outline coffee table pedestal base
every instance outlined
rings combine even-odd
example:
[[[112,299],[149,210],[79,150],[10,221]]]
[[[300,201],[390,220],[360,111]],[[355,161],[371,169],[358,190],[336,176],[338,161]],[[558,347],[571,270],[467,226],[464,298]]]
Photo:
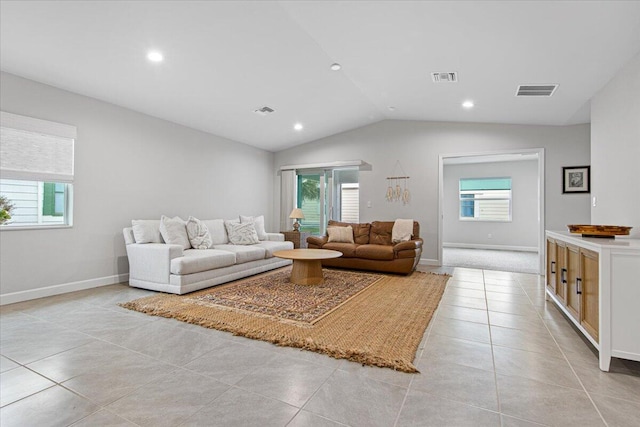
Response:
[[[324,279],[322,269],[322,265],[320,260],[308,260],[294,259],[290,279],[292,283],[299,285],[317,285],[323,283]]]
[[[325,259],[336,258],[342,256],[342,252],[322,249],[293,249],[289,250],[276,251],[273,255],[280,258],[293,260],[293,264],[290,279],[291,282],[298,285],[317,285],[323,283],[323,276],[321,259]]]

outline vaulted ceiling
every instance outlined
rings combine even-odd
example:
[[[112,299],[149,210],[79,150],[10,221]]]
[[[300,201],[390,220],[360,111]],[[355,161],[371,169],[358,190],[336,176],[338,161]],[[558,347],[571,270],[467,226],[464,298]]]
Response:
[[[0,7],[0,60],[1,70],[271,151],[276,151],[386,119],[558,125],[589,123],[589,100],[640,48],[640,1],[451,2],[355,1],[208,2],[204,1],[2,1]],[[559,84],[552,97],[515,97],[519,84]],[[458,83],[432,83],[431,72],[458,72]],[[160,64],[147,61],[148,50],[159,50],[165,58]],[[262,116],[253,112],[266,105],[276,112]],[[476,104],[471,110],[460,107],[466,99]],[[341,63],[341,71],[331,71],[332,63]],[[294,123],[301,123],[304,129],[295,131]]]

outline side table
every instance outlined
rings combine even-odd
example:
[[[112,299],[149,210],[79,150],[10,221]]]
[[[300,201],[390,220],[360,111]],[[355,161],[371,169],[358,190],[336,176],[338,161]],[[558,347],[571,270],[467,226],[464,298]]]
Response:
[[[283,231],[280,233],[284,234],[285,241],[293,242],[294,246],[294,249],[307,249],[307,237],[311,237],[311,233],[307,232],[287,231]]]

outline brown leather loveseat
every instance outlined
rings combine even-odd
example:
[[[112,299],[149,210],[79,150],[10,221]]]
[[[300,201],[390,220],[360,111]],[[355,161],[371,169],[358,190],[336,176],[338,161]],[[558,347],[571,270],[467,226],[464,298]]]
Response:
[[[327,227],[352,227],[354,243],[328,242],[328,236],[319,237],[315,236],[307,238],[308,248],[317,248],[334,250],[342,252],[343,256],[338,258],[322,260],[322,265],[326,267],[334,267],[405,274],[411,273],[417,265],[421,257],[423,240],[419,236],[419,223],[414,220],[411,240],[398,243],[392,243],[392,232],[394,221],[375,221],[371,223],[363,223],[359,224],[338,222],[330,220]]]

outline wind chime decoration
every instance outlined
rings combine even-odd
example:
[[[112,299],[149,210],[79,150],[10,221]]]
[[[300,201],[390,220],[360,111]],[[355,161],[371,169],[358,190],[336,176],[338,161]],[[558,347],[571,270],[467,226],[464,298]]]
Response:
[[[402,201],[403,205],[409,204],[410,198],[410,192],[408,188],[408,183],[409,175],[407,177],[398,159],[394,167],[394,173],[399,168],[403,176],[391,176],[387,177],[387,183],[386,200],[390,202],[395,202]],[[403,186],[400,185],[402,182]]]

